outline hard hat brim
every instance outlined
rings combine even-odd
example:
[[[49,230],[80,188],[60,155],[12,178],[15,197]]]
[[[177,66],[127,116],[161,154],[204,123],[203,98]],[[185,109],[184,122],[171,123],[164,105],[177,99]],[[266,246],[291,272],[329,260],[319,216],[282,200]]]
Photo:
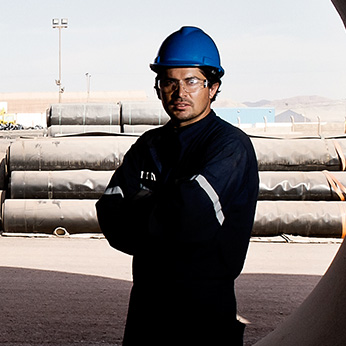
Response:
[[[194,67],[199,68],[197,67],[204,68],[208,68],[216,70],[220,79],[224,74],[224,69],[217,68],[213,66],[209,66],[202,64],[190,63],[192,64],[187,63],[181,64],[155,64],[155,63],[149,65],[151,70],[156,73],[158,73],[163,70],[165,70],[171,68],[183,68]]]

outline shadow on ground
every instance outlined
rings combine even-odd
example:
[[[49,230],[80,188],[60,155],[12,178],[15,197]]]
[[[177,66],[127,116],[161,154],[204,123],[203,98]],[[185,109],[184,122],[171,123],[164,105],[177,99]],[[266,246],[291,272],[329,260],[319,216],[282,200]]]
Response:
[[[131,282],[101,277],[40,270],[0,267],[0,344],[21,346],[28,345],[73,345],[80,342],[86,345],[121,345],[131,284]],[[284,275],[254,274],[244,274],[237,278],[236,287],[239,314],[250,322],[246,329],[244,345],[248,346],[252,345],[271,331],[300,305],[319,280],[320,276]]]
[[[260,340],[273,330],[301,304],[317,284],[321,277],[313,275],[292,275],[270,274],[242,274],[236,281],[236,292],[238,304],[238,314],[250,322],[245,329],[244,346],[249,346]]]
[[[0,322],[0,344],[12,345],[69,345],[80,343],[87,345],[121,345],[121,343],[127,310],[128,299],[131,286],[130,282],[100,277],[39,270],[2,267],[0,271],[0,305],[1,309]]]

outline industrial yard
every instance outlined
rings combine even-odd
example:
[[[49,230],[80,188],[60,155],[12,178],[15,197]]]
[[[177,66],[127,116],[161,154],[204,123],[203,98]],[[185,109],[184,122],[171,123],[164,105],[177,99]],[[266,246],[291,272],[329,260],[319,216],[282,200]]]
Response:
[[[99,229],[95,211],[95,202],[103,192],[114,170],[121,164],[124,154],[142,132],[165,123],[168,119],[158,103],[139,101],[126,103],[85,103],[55,104],[47,109],[46,127],[3,132],[2,144],[3,158],[1,168],[2,199],[1,274],[3,279],[3,311],[0,330],[0,343],[11,345],[25,345],[42,344],[69,345],[82,342],[87,345],[120,345],[122,337],[131,283],[131,257],[110,248]],[[260,192],[252,239],[244,271],[236,282],[239,317],[247,324],[244,345],[251,346],[272,331],[299,307],[324,275],[338,250],[345,234],[345,165],[346,139],[342,123],[328,127],[333,130],[328,133],[325,126],[325,136],[316,135],[316,124],[310,124],[310,135],[304,136],[284,126],[268,128],[260,133],[258,128],[246,129],[255,147],[260,171]]]
[[[222,77],[211,105],[219,117],[244,131],[249,136],[256,154],[259,171],[259,193],[250,242],[243,269],[235,281],[238,320],[245,324],[244,346],[346,346],[346,306],[344,297],[346,284],[346,99],[345,48],[346,0],[276,2],[272,0],[257,3],[221,0],[216,3],[176,1],[173,7],[161,2],[62,1],[56,2],[15,0],[1,3],[2,29],[0,80],[0,344],[11,346],[49,345],[58,346],[87,345],[122,345],[132,283],[132,256],[111,247],[100,229],[95,206],[129,149],[144,132],[164,125],[170,119],[163,109],[165,92],[174,92],[181,88],[191,95],[199,85],[210,88],[215,86],[212,75],[190,78],[177,74],[165,86],[161,68],[151,67],[162,64],[160,49],[154,64],[150,64],[163,36],[179,27],[201,27],[213,36],[221,51],[216,68]],[[202,309],[192,317],[184,313],[187,328],[192,330],[190,320],[199,327],[193,331],[204,337],[205,310],[220,317],[207,322],[225,326],[226,334],[214,332],[213,336],[230,334],[223,315],[206,308],[205,301],[212,297],[224,309],[221,290],[213,291],[208,287]],[[224,251],[217,258],[216,272],[224,265],[226,274],[212,277],[229,279],[229,265],[224,258],[234,254],[224,243],[213,248]],[[195,291],[184,301],[168,280],[176,311],[187,308],[199,294]],[[181,259],[183,254],[174,246],[168,251],[165,242],[162,254],[179,259],[183,270],[197,267]],[[218,220],[224,205],[210,185],[209,192]],[[187,233],[202,219],[187,217]],[[190,58],[181,67],[202,66],[212,59],[203,53],[203,64],[191,65]],[[121,215],[111,222],[125,224],[133,217]],[[161,270],[151,277],[163,289]],[[150,268],[162,263],[152,256],[152,261],[143,262]],[[143,311],[162,316],[149,303]],[[157,177],[144,167],[140,177]],[[118,185],[109,192],[127,196]],[[143,252],[150,255],[148,243],[142,243]],[[185,54],[191,46],[176,45]],[[142,330],[153,325],[152,319],[141,317],[148,322]],[[212,262],[205,260],[201,266],[203,272]],[[185,100],[178,108],[183,109],[189,105]],[[195,50],[204,46],[199,38]],[[254,163],[248,171],[256,172]],[[196,280],[189,271],[189,281]],[[149,283],[147,274],[142,282]]]

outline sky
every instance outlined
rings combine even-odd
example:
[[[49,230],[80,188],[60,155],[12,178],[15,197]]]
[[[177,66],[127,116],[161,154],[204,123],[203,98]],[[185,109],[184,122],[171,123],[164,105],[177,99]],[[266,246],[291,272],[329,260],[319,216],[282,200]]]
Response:
[[[184,26],[198,26],[212,37],[217,45],[221,56],[221,64],[226,72],[219,97],[240,102],[265,99],[272,100],[304,95],[315,95],[336,99],[346,99],[346,30],[331,0],[176,0],[172,2],[152,0],[0,0],[0,92],[57,92],[59,41],[58,29],[52,29],[52,18],[68,18],[68,29],[62,29],[61,51],[62,59],[62,83],[66,92],[87,91],[87,72],[90,76],[90,91],[144,90],[150,99],[154,97],[153,82],[155,75],[148,66],[153,61],[162,42],[168,35]]]

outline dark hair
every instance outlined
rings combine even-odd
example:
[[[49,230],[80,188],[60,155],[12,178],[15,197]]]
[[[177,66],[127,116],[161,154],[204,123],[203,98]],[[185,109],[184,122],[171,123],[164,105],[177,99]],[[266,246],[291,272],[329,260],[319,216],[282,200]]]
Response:
[[[218,83],[219,85],[217,92],[215,94],[211,100],[211,102],[215,101],[216,97],[219,93],[221,91],[220,88],[222,82],[220,76],[218,72],[215,68],[209,67],[198,67],[203,75],[205,76],[208,81],[208,87],[211,88],[214,84]],[[160,69],[157,71],[157,75],[155,79],[155,84],[154,88],[156,92],[159,99],[161,99],[160,95],[160,91],[158,86],[158,82],[162,77],[162,75],[165,70],[166,69]]]
[[[218,83],[219,85],[217,92],[215,94],[211,100],[211,102],[215,101],[216,97],[220,92],[221,91],[220,89],[222,82],[220,76],[220,75],[216,69],[211,67],[200,67],[200,69],[201,71],[208,81],[208,87],[211,88],[214,84]]]

